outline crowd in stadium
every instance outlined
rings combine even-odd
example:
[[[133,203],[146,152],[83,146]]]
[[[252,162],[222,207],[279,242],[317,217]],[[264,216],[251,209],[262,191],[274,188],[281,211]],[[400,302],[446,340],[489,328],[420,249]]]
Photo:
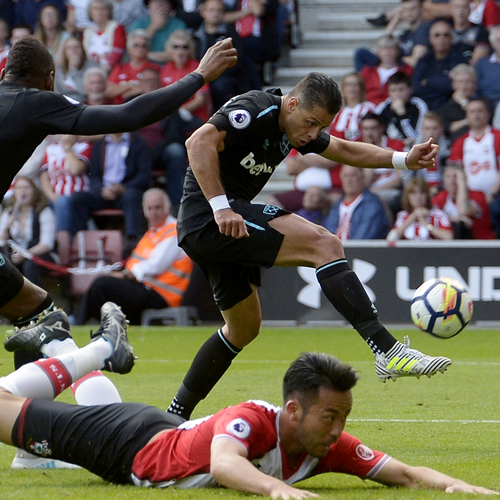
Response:
[[[141,210],[142,194],[151,187],[160,186],[170,197],[174,217],[179,206],[187,163],[185,139],[231,96],[272,84],[272,69],[277,65],[287,16],[294,3],[280,0],[68,0],[3,0],[0,4],[0,67],[4,69],[10,46],[30,33],[43,42],[52,54],[56,65],[55,90],[77,101],[99,106],[125,102],[137,96],[171,84],[195,69],[200,58],[219,38],[231,36],[239,56],[238,64],[201,90],[166,120],[132,133],[89,137],[49,136],[25,165],[4,200],[0,226],[1,240],[13,239],[34,254],[54,261],[57,231],[68,231],[72,238],[80,230],[94,227],[93,213],[116,208],[123,217],[125,255],[130,254],[148,227]],[[341,84],[345,104],[330,126],[329,134],[351,141],[362,141],[397,151],[409,151],[412,145],[432,138],[441,148],[433,169],[414,171],[381,169],[358,171],[312,154],[303,156],[293,151],[285,160],[286,169],[294,178],[294,191],[276,193],[268,201],[334,231],[342,239],[439,240],[500,238],[500,175],[498,164],[500,153],[500,50],[500,9],[495,1],[450,0],[446,2],[403,0],[393,9],[367,21],[382,32],[374,47],[360,47],[354,52],[353,71],[343,77]],[[14,255],[15,264],[38,283],[38,267]]]

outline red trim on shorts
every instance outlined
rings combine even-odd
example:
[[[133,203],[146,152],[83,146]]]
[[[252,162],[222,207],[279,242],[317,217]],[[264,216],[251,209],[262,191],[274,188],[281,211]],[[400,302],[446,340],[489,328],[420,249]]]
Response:
[[[27,409],[29,405],[33,400],[33,398],[27,398],[24,403],[18,417],[18,430],[17,437],[18,443],[17,443],[21,448],[23,445],[22,437],[24,424]]]
[[[54,398],[71,385],[72,381],[71,376],[64,365],[57,358],[49,358],[47,359],[42,359],[35,362],[46,374],[52,383],[54,391]]]
[[[71,385],[71,389],[74,396],[75,396],[76,392],[76,391],[81,384],[87,380],[94,377],[100,376],[104,376],[101,371],[96,370],[84,376]]]

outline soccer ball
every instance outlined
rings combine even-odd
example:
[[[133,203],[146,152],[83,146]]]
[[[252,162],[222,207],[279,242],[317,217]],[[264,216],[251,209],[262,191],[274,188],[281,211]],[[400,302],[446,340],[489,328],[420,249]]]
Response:
[[[416,290],[411,303],[411,316],[415,325],[422,330],[438,338],[447,339],[459,334],[469,323],[472,317],[473,309],[472,299],[460,282],[451,278],[441,277],[426,281]]]

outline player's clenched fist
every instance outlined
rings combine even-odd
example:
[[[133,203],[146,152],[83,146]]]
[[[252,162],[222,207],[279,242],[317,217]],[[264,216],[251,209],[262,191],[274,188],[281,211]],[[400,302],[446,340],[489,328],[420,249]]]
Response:
[[[235,238],[241,238],[249,236],[244,220],[240,214],[235,213],[232,209],[228,208],[226,209],[218,210],[214,216],[215,220],[219,227],[220,233],[227,236],[231,236]]]

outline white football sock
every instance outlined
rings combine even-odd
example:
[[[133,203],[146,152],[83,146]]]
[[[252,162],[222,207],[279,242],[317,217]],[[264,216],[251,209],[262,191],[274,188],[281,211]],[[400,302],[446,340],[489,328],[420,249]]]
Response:
[[[80,379],[71,386],[77,404],[86,406],[112,404],[112,403],[121,403],[121,398],[117,389],[109,378],[108,378],[99,371],[94,371]]]
[[[29,398],[46,399],[53,399],[75,381],[93,371],[101,369],[104,365],[104,361],[110,356],[113,351],[111,344],[102,337],[80,349],[65,353],[55,358],[42,359],[33,363],[27,364],[10,374],[0,379],[0,386],[13,394]],[[41,377],[42,373],[46,375]]]

